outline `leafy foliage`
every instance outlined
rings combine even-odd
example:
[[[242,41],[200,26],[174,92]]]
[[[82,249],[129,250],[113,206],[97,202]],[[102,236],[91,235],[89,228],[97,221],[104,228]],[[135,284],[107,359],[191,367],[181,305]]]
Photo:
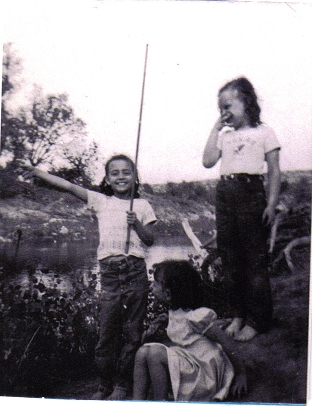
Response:
[[[10,123],[10,115],[8,111],[6,106],[7,102],[18,87],[18,83],[16,79],[21,71],[21,61],[16,55],[13,48],[12,43],[7,43],[3,45],[2,73],[2,88],[1,111],[1,151],[5,150],[6,141],[9,130],[10,125],[16,123]]]
[[[4,168],[0,168],[0,198],[9,198],[24,192],[24,186],[20,183],[16,181],[17,176],[16,175],[14,171],[15,167],[11,164],[9,164]]]
[[[81,120],[75,117],[72,109],[68,103],[68,97],[64,94],[56,95],[41,96],[39,100],[35,100],[29,108],[26,107],[20,108],[18,115],[14,117],[10,117],[7,122],[8,128],[5,135],[4,147],[13,152],[15,158],[23,158],[29,161],[32,166],[36,166],[42,163],[49,164],[53,164],[57,156],[61,154],[63,144],[72,142],[74,137],[80,137],[85,125]]]
[[[215,204],[215,189],[212,187],[208,187],[204,186],[201,182],[187,182],[183,181],[182,183],[178,183],[168,182],[166,186],[166,194],[173,197],[180,199],[200,201],[207,201],[211,204]]]
[[[12,113],[7,107],[7,102],[21,85],[16,79],[17,75],[21,70],[21,62],[15,54],[12,44],[8,43],[4,45],[2,84],[1,136],[1,156],[0,165],[5,166],[9,162],[13,163],[12,170],[17,159],[27,160],[32,167],[44,164],[46,169],[65,167],[71,177],[75,176],[75,182],[87,186],[91,184],[94,177],[93,169],[98,159],[98,146],[95,142],[87,143],[88,136],[85,123],[79,118],[75,116],[73,109],[70,105],[66,94],[44,95],[40,87],[33,84],[33,92],[29,97],[28,105],[21,106]]]
[[[81,142],[83,140],[76,140],[73,147],[72,143],[70,147],[64,148],[63,153],[64,157],[68,163],[70,167],[63,167],[53,171],[52,173],[59,176],[63,177],[73,183],[79,184],[87,188],[91,188],[93,181],[95,173],[94,172],[99,159],[98,154],[98,144],[93,140],[90,145],[86,146],[85,143]]]
[[[8,98],[9,96],[14,90],[17,86],[16,78],[21,71],[21,60],[17,56],[14,50],[12,43],[5,43],[3,46],[2,74],[2,96]]]
[[[23,271],[29,282],[27,287],[3,276],[6,268],[2,265],[2,276],[0,284],[0,338],[3,345],[0,356],[1,371],[0,395],[31,396],[53,396],[53,386],[61,380],[70,379],[80,370],[85,373],[92,368],[93,353],[98,333],[98,297],[96,287],[97,282],[96,275],[90,271],[87,275],[77,274],[71,276],[73,280],[72,289],[68,292],[62,292],[59,286],[61,282],[59,275],[55,274],[52,283],[48,286],[43,277],[34,276],[33,269],[26,267]],[[8,267],[8,261],[5,266]]]

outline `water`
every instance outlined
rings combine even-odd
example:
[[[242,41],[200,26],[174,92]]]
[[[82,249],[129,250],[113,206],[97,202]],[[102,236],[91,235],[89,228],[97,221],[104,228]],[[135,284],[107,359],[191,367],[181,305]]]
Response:
[[[169,259],[180,259],[184,260],[188,259],[190,254],[195,254],[195,251],[193,247],[189,245],[173,245],[167,244],[169,245],[157,245],[150,248],[146,259],[147,267],[149,270],[153,264]]]
[[[88,286],[90,272],[97,275],[99,274],[99,265],[96,256],[96,247],[89,246],[85,243],[68,243],[48,245],[28,245],[24,243],[19,248],[16,260],[18,273],[11,277],[25,290],[30,286],[31,278],[37,278],[38,282],[42,282],[47,287],[52,288],[56,288],[63,292],[68,292],[71,288],[73,280],[72,274],[83,275],[83,285]],[[146,259],[147,269],[150,270],[154,264],[169,259],[180,259],[187,260],[195,251],[192,245],[188,244],[188,240],[180,237],[171,237],[164,240],[160,240],[153,246],[148,249]],[[14,251],[11,246],[3,247],[2,252],[12,256]],[[152,275],[148,272],[149,280]]]

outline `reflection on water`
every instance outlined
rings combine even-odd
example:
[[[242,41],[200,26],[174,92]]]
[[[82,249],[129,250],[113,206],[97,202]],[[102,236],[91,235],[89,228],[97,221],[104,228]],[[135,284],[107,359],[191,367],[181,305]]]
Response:
[[[83,285],[88,286],[90,272],[94,274],[98,274],[99,265],[96,256],[96,248],[91,247],[84,243],[64,243],[59,245],[44,246],[40,245],[29,245],[25,244],[21,245],[18,253],[17,264],[23,264],[25,267],[17,267],[21,270],[19,274],[14,277],[15,283],[19,284],[22,288],[27,289],[30,285],[30,278],[37,278],[38,282],[42,282],[46,287],[55,288],[61,291],[70,291],[72,284],[72,274],[79,274],[84,276]],[[148,249],[146,260],[148,270],[151,270],[153,264],[169,259],[188,259],[189,254],[195,254],[194,248],[190,245],[187,245],[187,239],[168,238],[164,241],[158,241],[158,243]],[[10,251],[10,246],[7,250]],[[100,287],[98,282],[98,289]]]
[[[32,275],[26,270],[22,270],[14,279],[15,284],[20,286],[22,292],[28,290],[30,286],[34,283],[38,285],[42,283],[46,287],[52,289],[56,289],[62,292],[69,292],[72,287],[72,280],[70,275],[64,274],[56,274],[55,271],[42,272],[40,269],[36,269]]]
[[[157,245],[150,248],[146,259],[147,267],[149,270],[153,264],[161,262],[168,259],[188,259],[189,254],[195,254],[195,251],[193,247],[188,245],[177,245],[179,246],[165,245],[167,246],[162,245],[158,246]]]

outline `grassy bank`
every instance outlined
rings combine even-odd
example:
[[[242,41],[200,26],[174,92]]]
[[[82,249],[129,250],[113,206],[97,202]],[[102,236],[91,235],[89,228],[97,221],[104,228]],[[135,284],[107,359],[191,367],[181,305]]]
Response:
[[[38,241],[42,242],[77,241],[87,240],[97,242],[97,228],[96,219],[83,203],[71,195],[44,185],[32,185],[21,183],[16,188],[18,194],[0,199],[0,243],[5,241],[15,243],[17,230],[21,230],[23,240],[29,242]],[[181,223],[183,218],[187,218],[200,240],[204,241],[208,236],[210,231],[215,228],[214,215],[215,207],[216,179],[204,182],[195,182],[169,183],[165,185],[142,185],[141,196],[147,199],[154,208],[158,221],[155,228],[156,237],[175,236],[185,235]],[[282,200],[287,202],[292,210],[301,204],[309,204],[311,195],[312,171],[283,173],[283,187]]]

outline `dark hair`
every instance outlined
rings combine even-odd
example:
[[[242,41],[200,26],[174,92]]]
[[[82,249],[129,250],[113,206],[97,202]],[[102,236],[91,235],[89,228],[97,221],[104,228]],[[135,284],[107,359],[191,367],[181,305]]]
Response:
[[[112,156],[106,163],[105,166],[105,175],[102,181],[99,186],[100,188],[100,192],[108,196],[113,196],[114,194],[113,189],[112,191],[111,185],[107,184],[106,179],[107,176],[109,172],[109,167],[111,162],[118,160],[123,160],[129,163],[133,171],[136,175],[135,183],[134,188],[134,198],[139,198],[141,194],[137,193],[140,186],[139,177],[134,163],[128,156],[121,154]]]
[[[199,274],[195,269],[188,261],[180,260],[168,260],[154,265],[154,278],[162,284],[163,289],[170,289],[171,301],[170,305],[171,309],[176,310],[180,308],[184,310],[191,309],[193,310],[204,306],[204,293],[202,281]]]
[[[258,102],[258,98],[255,91],[253,85],[249,81],[249,80],[244,77],[241,77],[236,79],[229,82],[225,85],[219,90],[219,96],[224,91],[230,89],[238,91],[239,96],[241,100],[244,104],[246,113],[249,119],[249,123],[252,127],[256,127],[261,124],[260,115],[261,110]]]

